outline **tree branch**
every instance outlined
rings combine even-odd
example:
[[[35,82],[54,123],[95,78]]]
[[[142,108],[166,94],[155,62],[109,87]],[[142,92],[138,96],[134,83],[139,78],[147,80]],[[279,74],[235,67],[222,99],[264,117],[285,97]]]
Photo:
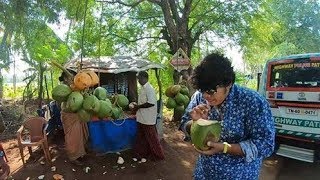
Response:
[[[146,0],[139,0],[136,2],[129,4],[130,3],[126,3],[121,0],[109,0],[111,1],[105,0],[96,0],[97,2],[101,2],[106,3],[104,2],[112,4],[118,4],[123,5],[129,7],[134,7],[138,5],[142,2]]]
[[[111,33],[107,34],[101,37],[105,37],[112,36],[117,37],[131,43],[139,41],[145,39],[161,39],[161,37],[157,36],[151,36],[139,37],[135,39],[129,39],[127,38],[114,33]]]
[[[218,6],[213,6],[213,7],[209,9],[201,14],[200,14],[193,18],[196,18],[196,22],[192,24],[191,28],[189,29],[192,29],[201,22],[202,22],[204,16],[208,16],[208,12],[209,13],[215,10]],[[211,21],[214,22],[213,18]],[[218,4],[220,5],[223,3]]]
[[[130,8],[125,12],[119,16],[119,19],[118,19],[113,23],[109,26],[109,29],[112,29],[114,25],[118,23],[121,19],[133,9],[133,7]]]
[[[200,2],[202,0],[198,0],[197,3],[196,1],[191,10],[191,13],[195,8],[196,10],[196,8]]]
[[[177,10],[177,6],[175,2],[175,0],[166,0],[169,1],[169,5],[172,15],[172,16],[175,21],[176,25],[177,25],[181,24],[180,20],[181,21]]]
[[[162,43],[158,43],[155,47],[154,45],[152,49],[148,51],[148,55],[149,55],[154,52],[156,51],[154,50],[156,50],[163,44],[164,44],[164,42]],[[139,52],[134,55],[140,57],[143,56],[143,54],[147,51],[143,50]],[[153,43],[154,44],[156,44],[155,40]]]
[[[160,6],[161,0],[148,0],[149,2],[154,3]]]
[[[167,42],[170,48],[170,49],[174,49],[173,41],[172,40],[168,32],[166,27],[162,27],[164,28],[159,32],[161,32],[163,36],[163,40],[164,38]]]
[[[167,27],[167,29],[165,31],[167,32],[168,36],[166,37],[167,42],[168,40],[168,43],[172,43],[172,48],[175,41],[176,42],[178,40],[171,39],[173,37],[178,37],[178,34],[177,29],[172,17],[170,9],[168,2],[168,0],[164,0],[160,2],[157,1],[157,3],[161,8],[164,16],[164,20]],[[154,2],[156,0],[149,0],[150,2]],[[174,47],[173,49],[177,48],[178,47]],[[170,38],[170,42],[169,39],[167,39],[168,38]],[[162,34],[164,34],[163,32]]]
[[[191,38],[191,43],[190,41],[191,44],[191,48],[193,46],[195,42],[199,39],[200,35],[204,32],[202,28],[199,28],[197,32],[195,33],[194,37],[190,36]]]
[[[131,19],[140,20],[154,19],[158,18],[162,18],[162,16],[158,15],[160,16],[151,16],[137,17],[131,17]]]
[[[182,20],[187,20],[188,21],[191,11],[192,0],[186,0],[183,13]]]
[[[192,0],[185,0],[184,8],[183,13],[180,24],[181,29],[179,29],[179,35],[185,40],[187,40],[187,41],[184,42],[187,43],[188,43],[187,37],[191,37],[188,31],[189,17],[189,16],[191,12],[191,10]],[[187,46],[189,46],[188,44]]]

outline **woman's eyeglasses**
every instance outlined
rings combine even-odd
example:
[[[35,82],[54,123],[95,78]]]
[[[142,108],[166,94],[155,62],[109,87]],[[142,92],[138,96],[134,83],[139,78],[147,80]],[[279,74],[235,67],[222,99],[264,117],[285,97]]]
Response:
[[[215,89],[206,90],[204,91],[200,89],[199,91],[203,94],[206,93],[209,95],[213,95],[217,93],[217,89],[225,86],[221,85],[217,85]]]
[[[209,95],[213,95],[217,93],[217,90],[211,89],[212,90],[201,91],[200,89],[200,91],[203,95],[205,93]]]

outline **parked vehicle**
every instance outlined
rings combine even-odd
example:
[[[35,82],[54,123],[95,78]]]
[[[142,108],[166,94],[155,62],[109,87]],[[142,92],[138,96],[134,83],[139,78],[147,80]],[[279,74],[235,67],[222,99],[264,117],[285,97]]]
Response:
[[[267,62],[261,77],[258,91],[267,98],[270,104],[276,127],[276,140],[277,146],[276,153],[279,155],[307,162],[314,162],[320,159],[320,53],[313,53],[311,54],[302,54],[272,59]]]

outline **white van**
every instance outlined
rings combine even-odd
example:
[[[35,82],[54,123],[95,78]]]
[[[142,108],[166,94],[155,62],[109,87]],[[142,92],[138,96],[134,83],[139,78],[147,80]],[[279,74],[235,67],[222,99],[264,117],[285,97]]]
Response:
[[[320,161],[320,53],[314,53],[312,54],[302,54],[272,59],[267,62],[261,76],[258,90],[260,94],[266,97],[270,104],[276,127],[276,140],[277,146],[276,153],[279,155],[291,158],[308,162]]]

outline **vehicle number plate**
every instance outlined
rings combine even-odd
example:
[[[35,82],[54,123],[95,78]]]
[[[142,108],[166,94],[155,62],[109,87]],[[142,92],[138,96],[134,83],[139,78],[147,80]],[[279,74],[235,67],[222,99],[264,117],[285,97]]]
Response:
[[[316,116],[318,115],[318,111],[313,109],[305,109],[291,108],[287,108],[287,109],[286,113],[288,114],[292,114],[303,115]]]

